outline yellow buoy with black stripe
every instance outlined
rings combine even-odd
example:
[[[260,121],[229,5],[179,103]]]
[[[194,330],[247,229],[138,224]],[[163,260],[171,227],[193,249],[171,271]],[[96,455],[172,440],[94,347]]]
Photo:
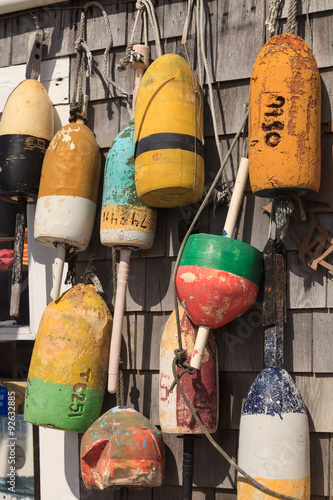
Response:
[[[155,60],[147,70],[141,81],[137,96],[135,108],[135,179],[137,192],[141,201],[149,206],[158,207],[174,207],[194,203],[200,200],[203,194],[204,186],[203,127],[203,100],[202,91],[195,75],[186,61],[180,56],[173,54],[166,54]]]

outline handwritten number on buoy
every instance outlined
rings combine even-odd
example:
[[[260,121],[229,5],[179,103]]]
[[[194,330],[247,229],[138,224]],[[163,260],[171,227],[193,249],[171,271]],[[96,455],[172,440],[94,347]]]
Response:
[[[86,383],[79,382],[73,385],[73,389],[74,393],[71,398],[72,403],[69,407],[71,413],[68,414],[69,417],[82,416],[84,409],[84,402],[86,395],[84,391],[87,387]],[[85,372],[80,373],[80,378],[88,382],[91,377],[91,370],[89,369]]]
[[[277,120],[277,117],[281,117],[283,115],[284,111],[283,107],[285,103],[284,97],[270,94],[268,95],[269,101],[266,105],[264,115],[264,121],[262,124],[262,130],[267,133],[265,136],[265,143],[270,147],[276,147],[279,143],[281,139],[281,135],[276,131],[280,131],[284,129],[284,122],[280,120]]]

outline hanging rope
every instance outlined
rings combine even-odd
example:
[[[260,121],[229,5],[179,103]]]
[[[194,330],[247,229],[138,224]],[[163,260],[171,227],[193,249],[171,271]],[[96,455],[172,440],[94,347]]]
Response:
[[[286,29],[286,33],[289,33],[295,35],[296,33],[296,20],[297,4],[297,0],[290,0],[288,13]]]
[[[267,29],[274,34],[275,30],[275,26],[277,21],[278,14],[282,3],[282,0],[273,0],[270,7],[269,15],[265,22],[265,25],[267,25]]]
[[[292,497],[278,493],[266,487],[257,481],[248,474],[241,468],[238,465],[223,449],[212,437],[195,412],[192,407],[180,383],[179,376],[177,376],[177,372],[176,363],[174,359],[172,368],[175,381],[180,392],[185,402],[190,410],[193,417],[199,426],[203,433],[220,454],[227,460],[229,464],[233,467],[256,488],[266,494],[273,496],[273,497],[288,500],[302,500]]]
[[[102,285],[99,279],[95,273],[96,269],[94,263],[96,250],[99,240],[99,223],[101,215],[101,207],[96,211],[93,233],[91,239],[90,246],[90,250],[88,259],[88,263],[85,270],[84,277],[84,283],[86,286],[90,280],[92,282],[97,292],[101,294],[104,292]]]
[[[178,343],[179,348],[175,352],[175,357],[172,365],[174,380],[170,388],[171,392],[176,383],[182,396],[192,415],[207,438],[225,459],[256,488],[261,491],[276,498],[291,500],[296,500],[295,498],[286,495],[280,494],[266,487],[257,481],[240,468],[234,460],[217,444],[199,418],[183,390],[180,381],[181,376],[185,373],[193,374],[193,369],[187,360],[186,353],[182,347],[180,324],[176,286],[176,276],[181,256],[187,240],[204,208],[208,202],[214,190],[215,186],[223,172],[228,160],[239,137],[247,122],[248,116],[248,109],[246,109],[245,116],[239,130],[234,139],[224,160],[222,160],[222,151],[219,144],[212,95],[211,77],[207,61],[204,50],[204,12],[202,0],[197,0],[197,5],[199,22],[200,42],[198,46],[207,76],[209,93],[209,98],[213,120],[214,133],[220,160],[220,168],[198,211],[195,216],[183,240],[176,259],[173,275],[174,298]],[[182,42],[186,51],[186,42],[187,36],[193,4],[193,0],[189,0],[188,5],[188,9],[183,34]],[[274,2],[277,9],[276,16],[281,2]],[[177,367],[182,368],[181,372],[177,375]]]
[[[204,35],[205,31],[205,17],[203,0],[197,0],[197,13],[196,17],[197,23],[197,31],[199,34],[198,50],[200,51],[198,55],[198,67],[201,73],[201,63],[203,63],[207,78],[209,104],[212,117],[214,136],[219,158],[220,166],[223,162],[223,156],[222,147],[218,135],[217,122],[213,94],[212,79],[208,62],[205,52],[205,39]],[[193,0],[189,0],[187,13],[183,32],[182,41],[188,60],[188,56],[186,46],[188,31],[193,9]],[[231,197],[231,189],[229,181],[223,168],[221,171],[222,182],[226,185],[224,198],[228,200],[229,204]]]
[[[156,46],[157,53],[157,57],[160,57],[162,54],[160,38],[158,26],[157,19],[154,7],[151,0],[138,0],[136,3],[136,8],[138,9],[137,16],[138,17],[141,11],[147,12],[148,16],[154,35]],[[137,22],[137,18],[134,24],[130,42],[131,44],[133,40]],[[147,46],[147,41],[146,44]]]
[[[85,38],[86,13],[89,7],[96,7],[100,9],[103,15],[108,38],[108,43],[103,55],[102,72],[104,79],[115,88],[126,101],[127,108],[131,113],[131,101],[127,92],[107,75],[107,57],[113,45],[113,40],[111,28],[106,10],[104,8],[100,3],[93,1],[89,1],[84,7],[81,13],[79,38],[75,41],[75,47],[77,55],[76,62],[76,66],[73,89],[73,94],[70,107],[70,122],[76,121],[78,119],[82,119],[86,124],[87,118],[81,114],[83,99],[83,94],[82,90],[83,86],[84,70],[84,66],[85,54],[87,57],[87,76],[90,77],[92,73],[93,58]]]
[[[186,358],[185,351],[183,350],[181,336],[179,311],[178,308],[178,301],[176,287],[176,275],[178,267],[185,244],[203,210],[207,204],[222,173],[226,165],[248,119],[248,108],[246,112],[240,128],[232,142],[228,152],[221,165],[219,170],[216,175],[214,180],[208,191],[189,228],[183,240],[179,250],[175,264],[172,281],[173,282],[174,298],[178,343],[179,348],[175,352],[175,357],[177,365],[183,369],[180,376],[187,372],[188,373],[193,374],[194,370],[189,364]],[[171,386],[174,387],[174,382]]]
[[[131,36],[130,41],[126,49],[124,59],[123,57],[115,67],[120,71],[126,70],[127,65],[135,61],[139,61],[142,57],[140,53],[133,50],[133,46],[139,43],[134,41],[134,36],[136,31],[139,18],[141,13],[143,17],[144,35],[144,42],[148,47],[147,18],[147,12],[154,33],[157,51],[157,55],[159,58],[162,54],[160,39],[157,21],[155,12],[151,0],[138,0],[136,4],[137,11]]]

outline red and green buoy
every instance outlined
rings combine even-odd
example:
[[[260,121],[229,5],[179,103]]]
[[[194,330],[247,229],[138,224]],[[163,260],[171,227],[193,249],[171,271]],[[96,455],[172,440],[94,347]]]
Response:
[[[243,158],[238,172],[234,190],[222,236],[205,234],[194,234],[189,237],[185,245],[180,261],[176,277],[177,296],[192,321],[199,326],[198,333],[191,360],[191,366],[199,369],[210,328],[215,329],[226,324],[245,312],[255,303],[261,278],[262,264],[261,252],[251,245],[231,238],[234,230],[248,172],[248,160]]]

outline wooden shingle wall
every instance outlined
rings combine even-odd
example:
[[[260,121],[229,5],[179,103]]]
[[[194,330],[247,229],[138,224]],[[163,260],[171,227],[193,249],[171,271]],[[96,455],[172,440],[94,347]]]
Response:
[[[285,238],[288,255],[288,317],[285,336],[285,367],[293,377],[308,409],[311,435],[312,500],[333,499],[333,352],[331,308],[333,304],[333,275],[320,266],[316,272],[295,258],[296,244],[288,233]],[[132,254],[123,334],[124,342],[122,351],[126,404],[140,411],[155,424],[159,424],[158,404],[159,394],[159,344],[164,325],[174,307],[171,277],[180,242],[178,236],[179,222],[194,215],[198,206],[158,211],[158,225],[155,244],[151,250]],[[252,66],[262,46],[270,36],[264,26],[271,0],[210,0],[205,5],[207,17],[205,40],[213,82],[213,97],[219,137],[225,154],[241,123],[248,98],[249,82]],[[238,432],[242,404],[253,381],[263,367],[263,333],[261,325],[261,296],[251,311],[215,333],[219,351],[220,387],[220,426],[215,438],[233,458],[237,460]],[[104,157],[117,133],[127,125],[128,115],[125,104],[101,77],[102,57],[107,41],[103,17],[99,9],[93,7],[88,10],[86,39],[95,60],[95,71],[87,85],[89,96],[89,127],[93,130]],[[64,89],[56,104],[59,126],[66,123],[75,67],[75,41],[78,37],[81,7],[87,2],[74,0],[59,5],[34,9],[33,13],[46,35],[43,50],[43,64],[62,61],[71,71],[54,79]],[[303,37],[313,51],[322,76],[322,124],[332,121],[333,83],[333,5],[331,0],[298,1],[297,34]],[[204,438],[200,438],[195,444],[194,500],[236,500],[236,473]],[[26,64],[35,28],[35,21],[31,11],[0,17],[0,70]],[[108,59],[108,71],[111,78],[131,92],[132,86],[132,70],[120,73],[115,70],[115,65],[124,54],[133,26],[135,14],[135,2],[102,0],[110,20],[114,44]],[[135,500],[156,500],[181,497],[182,441],[174,435],[164,435],[167,455],[165,486],[152,490],[130,491],[129,498]],[[176,52],[183,54],[181,39],[188,3],[176,0],[155,0],[163,53]],[[269,219],[261,207],[269,201],[253,197],[248,185],[236,237],[262,250],[268,237]],[[210,185],[219,167],[211,116],[205,83],[205,148],[206,184]],[[95,250],[96,273],[102,282],[106,302],[113,310],[112,250],[98,244]],[[202,213],[200,231],[221,234],[227,208],[222,205],[213,210],[211,205]],[[244,145],[241,138],[226,167],[229,179],[233,181]],[[88,492],[82,484],[81,499],[120,499],[120,491]],[[190,60],[196,69],[197,57],[193,24],[190,29],[187,46]],[[79,256],[76,272],[78,282],[84,273],[89,255],[87,251]],[[317,215],[323,227],[333,234],[333,213]],[[323,161],[333,145],[333,133],[322,135]],[[285,1],[277,31],[284,32],[289,2]],[[152,60],[156,55],[153,30],[148,29]],[[104,402],[104,410],[116,405],[116,397],[107,395]],[[293,225],[301,237],[305,234],[306,223]],[[136,41],[142,36],[137,32]]]

